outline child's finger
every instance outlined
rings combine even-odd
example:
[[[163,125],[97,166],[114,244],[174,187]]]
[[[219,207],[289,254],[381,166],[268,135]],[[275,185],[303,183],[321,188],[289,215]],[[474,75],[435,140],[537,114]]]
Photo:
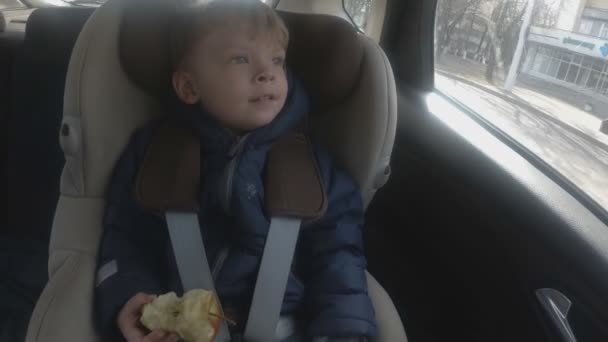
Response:
[[[170,334],[162,341],[165,342],[176,342],[180,341],[180,337],[178,335],[174,334]]]
[[[160,330],[157,330],[148,335],[150,337],[150,341],[146,340],[144,341],[147,342],[177,342],[180,340],[178,335],[166,332],[164,332]]]
[[[155,330],[143,338],[141,342],[164,342],[165,338],[166,338],[170,335],[168,333],[161,330]]]
[[[144,305],[154,300],[156,296],[142,293],[138,293],[129,300],[125,305],[125,309],[128,316],[130,316],[131,320],[137,320],[139,315],[141,314],[141,310]]]
[[[140,330],[134,327],[124,327],[126,328],[122,329],[121,328],[123,335],[128,342],[138,342],[143,340],[145,336],[145,334]]]
[[[132,304],[134,305],[141,306],[150,302],[154,300],[156,296],[154,295],[143,293],[137,293],[136,295],[131,298]]]
[[[118,326],[121,331],[128,342],[139,341],[143,339],[145,335],[142,330],[138,328],[137,323],[137,317],[129,315],[125,315],[123,316],[119,316]]]

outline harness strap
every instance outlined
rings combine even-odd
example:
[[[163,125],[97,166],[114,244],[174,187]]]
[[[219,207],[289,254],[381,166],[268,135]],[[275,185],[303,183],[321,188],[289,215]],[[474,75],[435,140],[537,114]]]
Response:
[[[197,214],[190,212],[182,212],[170,211],[165,214],[166,220],[178,270],[184,292],[194,289],[202,289],[211,290],[215,294],[214,284],[201,233]],[[228,328],[225,321],[223,321],[215,341],[219,342],[230,341],[230,336]]]
[[[286,135],[274,143],[268,155],[265,171],[265,210],[271,222],[258,274],[244,337],[247,342],[266,342],[273,341],[296,248],[301,224],[321,218],[327,209],[327,201],[320,174],[310,141],[304,134],[294,132]],[[198,198],[200,191],[200,166],[204,159],[201,155],[200,140],[182,126],[168,120],[161,124],[153,141],[149,147],[139,172],[136,185],[136,198],[143,208],[158,213],[165,213],[179,274],[185,290],[200,288],[214,290],[213,280],[200,230],[197,213],[199,209]],[[225,322],[216,340],[221,342],[228,341],[230,337]]]

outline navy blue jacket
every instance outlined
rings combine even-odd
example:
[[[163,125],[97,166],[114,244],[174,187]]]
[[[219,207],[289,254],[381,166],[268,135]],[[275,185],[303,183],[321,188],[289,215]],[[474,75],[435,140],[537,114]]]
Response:
[[[215,279],[216,290],[224,307],[247,315],[269,225],[264,208],[264,189],[262,175],[268,150],[276,139],[291,130],[302,121],[309,108],[308,99],[301,85],[290,76],[287,102],[273,122],[240,138],[234,136],[196,106],[176,105],[175,114],[199,134],[204,161],[201,166],[200,214],[201,230]],[[352,178],[333,165],[328,153],[315,146],[315,152],[328,198],[328,210],[322,219],[302,229],[282,308],[282,314],[298,314],[305,323],[306,335],[338,337],[371,336],[375,334],[374,312],[367,290],[365,270],[366,262],[362,247],[363,208],[360,194]],[[151,139],[155,124],[150,124],[136,133],[117,164],[107,194],[107,205],[104,217],[104,230],[98,257],[98,276],[95,297],[96,321],[103,334],[117,334],[116,315],[128,299],[138,292],[158,294],[174,291],[181,295],[182,290],[164,218],[141,209],[134,199],[134,186],[138,170]]]

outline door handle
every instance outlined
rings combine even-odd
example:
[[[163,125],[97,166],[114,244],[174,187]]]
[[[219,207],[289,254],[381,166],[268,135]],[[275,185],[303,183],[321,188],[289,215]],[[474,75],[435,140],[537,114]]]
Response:
[[[563,342],[575,342],[577,341],[568,320],[568,314],[571,308],[572,304],[571,300],[557,290],[550,288],[543,288],[535,291],[535,293],[542,306],[557,329],[561,337]]]

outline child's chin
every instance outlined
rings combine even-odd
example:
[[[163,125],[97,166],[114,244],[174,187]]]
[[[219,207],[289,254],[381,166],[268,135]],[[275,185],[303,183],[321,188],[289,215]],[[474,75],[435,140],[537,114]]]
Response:
[[[269,124],[275,119],[278,114],[278,113],[273,112],[269,112],[267,113],[258,113],[252,121],[250,130],[256,129],[264,126]]]

